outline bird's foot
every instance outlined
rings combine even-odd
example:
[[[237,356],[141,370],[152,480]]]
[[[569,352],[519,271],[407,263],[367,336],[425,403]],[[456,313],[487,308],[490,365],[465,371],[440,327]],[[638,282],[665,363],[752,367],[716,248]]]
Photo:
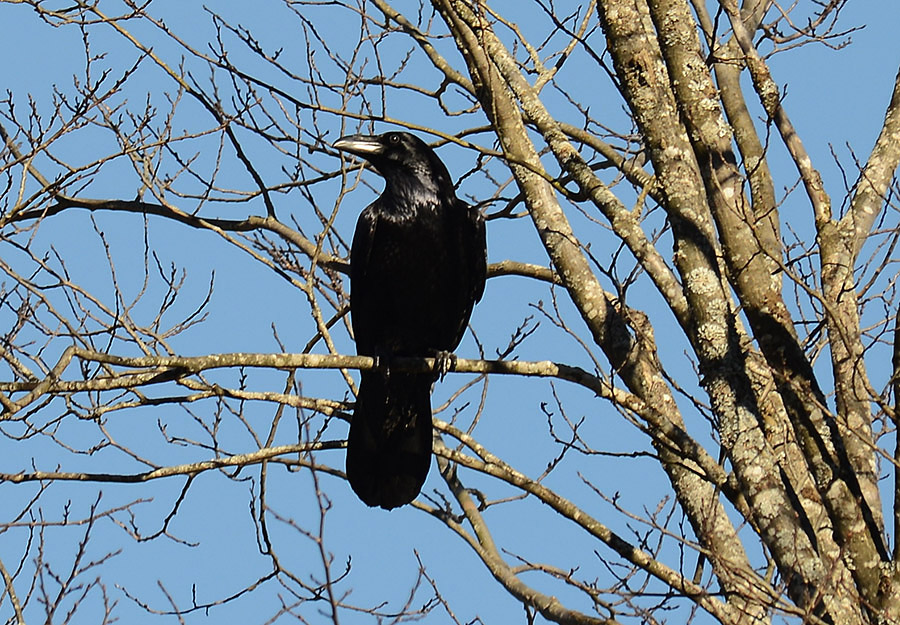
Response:
[[[456,365],[457,357],[453,352],[443,350],[436,352],[434,370],[437,374],[440,380],[443,380],[444,376],[450,371],[455,369]]]

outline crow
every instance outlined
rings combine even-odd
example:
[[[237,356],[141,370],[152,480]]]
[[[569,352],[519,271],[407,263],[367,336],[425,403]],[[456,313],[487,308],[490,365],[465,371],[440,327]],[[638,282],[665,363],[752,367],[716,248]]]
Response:
[[[458,199],[447,168],[430,147],[419,138],[407,132],[390,132],[376,136],[358,135],[343,137],[334,143],[335,148],[363,158],[386,180],[382,194],[360,214],[351,246],[350,265],[350,298],[351,320],[358,354],[378,358],[379,367],[362,373],[348,440],[346,471],[352,489],[366,505],[390,509],[407,504],[418,495],[430,468],[432,447],[432,417],[430,392],[439,372],[409,373],[390,369],[391,357],[436,357],[442,360],[459,345],[475,304],[483,294],[486,276],[486,240],[484,218],[478,210]]]

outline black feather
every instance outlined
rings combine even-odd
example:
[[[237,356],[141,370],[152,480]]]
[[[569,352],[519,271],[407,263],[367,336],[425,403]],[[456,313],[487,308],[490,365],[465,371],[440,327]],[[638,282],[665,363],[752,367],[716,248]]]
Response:
[[[360,214],[351,249],[351,319],[359,355],[379,356],[388,368],[363,372],[348,441],[347,472],[351,487],[366,504],[390,509],[411,502],[419,492],[430,468],[432,437],[430,392],[436,373],[414,374],[390,371],[391,356],[432,357],[455,349],[463,336],[474,305],[484,291],[486,268],[486,248],[484,220],[479,212],[457,198],[448,171],[432,149],[415,136],[404,132],[392,132],[377,136],[355,135],[339,139],[333,146],[364,158],[386,179],[383,194]]]

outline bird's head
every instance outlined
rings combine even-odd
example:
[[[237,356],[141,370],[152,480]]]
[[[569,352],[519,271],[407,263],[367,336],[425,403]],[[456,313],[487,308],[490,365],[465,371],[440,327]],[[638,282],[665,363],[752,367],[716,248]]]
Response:
[[[448,189],[452,191],[453,187],[447,168],[428,145],[416,136],[406,132],[393,131],[379,135],[352,135],[340,138],[332,145],[337,149],[364,158],[384,177],[388,186],[415,183],[435,191]]]

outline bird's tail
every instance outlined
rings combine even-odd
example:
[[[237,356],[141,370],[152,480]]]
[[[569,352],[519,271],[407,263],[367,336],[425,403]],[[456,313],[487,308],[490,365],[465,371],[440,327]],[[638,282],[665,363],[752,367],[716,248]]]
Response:
[[[429,374],[415,374],[375,371],[363,371],[348,440],[346,471],[351,486],[360,499],[368,505],[391,509],[411,502],[418,494],[426,478],[430,466],[432,449],[432,420],[430,393],[433,376]]]

